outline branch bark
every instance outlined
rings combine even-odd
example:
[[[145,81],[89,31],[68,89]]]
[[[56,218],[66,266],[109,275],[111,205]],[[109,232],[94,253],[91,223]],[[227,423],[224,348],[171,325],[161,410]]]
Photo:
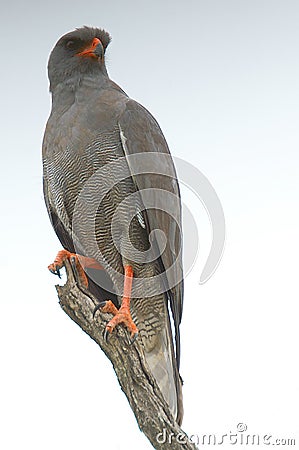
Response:
[[[130,344],[128,332],[122,327],[118,327],[109,337],[108,344],[104,339],[103,334],[107,323],[112,315],[103,313],[99,310],[93,319],[93,312],[97,302],[90,292],[80,285],[70,263],[66,261],[65,265],[67,277],[67,283],[63,286],[57,285],[56,287],[61,307],[70,318],[74,321],[99,345],[111,362],[115,371],[121,388],[125,394],[134,413],[140,430],[145,434],[155,449],[172,450],[196,450],[195,445],[190,441],[185,433],[174,420],[153,376],[150,372],[143,355],[142,349],[137,339],[133,345]]]

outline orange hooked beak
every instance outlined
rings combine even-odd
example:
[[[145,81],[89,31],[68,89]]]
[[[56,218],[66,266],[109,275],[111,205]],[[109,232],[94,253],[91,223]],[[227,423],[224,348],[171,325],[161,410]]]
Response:
[[[97,58],[100,56],[95,53],[95,51],[97,46],[101,43],[100,39],[96,38],[95,37],[92,41],[91,45],[89,46],[81,52],[77,53],[77,56],[92,57]]]

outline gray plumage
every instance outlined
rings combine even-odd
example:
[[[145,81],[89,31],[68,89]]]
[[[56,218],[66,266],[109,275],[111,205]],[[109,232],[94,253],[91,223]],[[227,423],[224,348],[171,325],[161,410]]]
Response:
[[[97,283],[94,274],[89,273],[91,290],[101,299],[111,290],[121,291],[122,287],[114,271],[122,274],[125,263],[132,265],[134,273],[133,286],[141,278],[144,295],[131,298],[131,315],[139,330],[140,341],[143,347],[146,360],[171,410],[180,424],[183,411],[179,368],[180,348],[179,327],[182,312],[183,288],[181,261],[180,210],[180,195],[174,167],[170,159],[165,159],[165,168],[161,167],[161,158],[150,157],[151,174],[132,175],[134,169],[127,164],[127,178],[117,183],[98,205],[97,198],[92,197],[80,206],[78,228],[74,231],[74,212],[78,198],[88,182],[96,193],[99,178],[90,178],[108,163],[120,164],[120,170],[123,170],[123,158],[132,155],[150,152],[169,155],[168,147],[159,125],[147,110],[127,96],[122,89],[109,79],[104,62],[104,54],[111,37],[105,31],[86,27],[64,35],[54,47],[49,60],[50,89],[52,93],[52,110],[46,128],[43,145],[44,195],[51,222],[64,248],[72,252],[78,249],[86,256],[99,260],[99,249],[101,253],[100,263],[105,267],[106,277],[114,289],[109,289],[109,282],[104,291]],[[162,189],[175,195],[176,199],[171,206],[179,219],[177,225],[172,217],[159,209],[144,210],[143,190],[151,188]],[[161,229],[167,237],[167,245],[161,256],[151,262],[142,262],[125,257],[131,244],[140,252],[146,252],[151,246],[149,235],[153,229]],[[152,278],[162,273],[173,264],[178,257],[180,262],[173,277],[179,277],[176,284],[166,276],[158,281],[161,293],[157,293],[157,284],[153,284]],[[95,231],[96,247],[85,230],[90,216],[89,201],[96,204]],[[97,47],[97,58],[87,58],[76,55],[96,37],[101,41]],[[118,206],[119,210],[113,233],[110,226]],[[171,310],[175,339],[175,348],[168,306]],[[121,296],[115,296],[114,303],[120,307]],[[135,195],[133,202],[125,201],[128,195]],[[157,238],[152,244],[159,250],[160,243]],[[107,173],[109,181],[118,173]],[[171,177],[159,175],[164,169]]]

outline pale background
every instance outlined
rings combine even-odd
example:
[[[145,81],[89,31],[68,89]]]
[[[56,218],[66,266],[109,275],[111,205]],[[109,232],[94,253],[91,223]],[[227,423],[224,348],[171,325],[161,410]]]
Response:
[[[202,250],[195,268],[187,279],[182,331],[182,375],[184,379],[185,429],[190,434],[214,433],[218,435],[235,431],[238,423],[247,423],[249,433],[271,434],[280,438],[299,438],[298,387],[298,193],[299,5],[296,0],[119,1],[59,1],[43,2],[18,0],[1,5],[1,195],[1,321],[0,448],[13,450],[143,449],[152,448],[139,430],[109,362],[97,346],[60,310],[54,287],[56,280],[46,269],[60,247],[48,220],[41,188],[41,141],[50,106],[46,68],[49,52],[60,36],[78,26],[91,25],[106,28],[114,37],[107,54],[108,73],[132,97],[148,108],[159,121],[174,155],[187,159],[206,175],[216,190],[224,208],[227,225],[226,249],[218,270],[206,284],[199,286],[198,281],[210,243],[209,223],[202,206],[184,190],[183,194],[197,220]]]

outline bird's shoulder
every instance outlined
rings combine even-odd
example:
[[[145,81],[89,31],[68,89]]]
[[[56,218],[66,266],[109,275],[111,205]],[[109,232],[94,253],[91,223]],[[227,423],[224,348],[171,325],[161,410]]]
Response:
[[[169,153],[168,145],[163,133],[157,121],[148,109],[133,99],[129,97],[119,118],[119,125],[124,135],[130,140],[131,150],[132,153],[145,152],[152,152]]]

